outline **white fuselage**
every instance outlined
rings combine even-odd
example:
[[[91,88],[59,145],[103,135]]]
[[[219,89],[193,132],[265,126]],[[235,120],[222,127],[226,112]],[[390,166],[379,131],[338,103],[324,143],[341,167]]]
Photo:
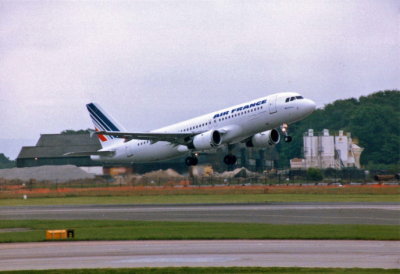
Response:
[[[278,93],[220,110],[201,116],[151,131],[155,133],[199,133],[211,130],[217,130],[223,133],[221,146],[225,145],[238,143],[258,133],[273,129],[280,126],[284,123],[289,124],[300,120],[312,113],[315,109],[315,103],[311,100],[302,98],[299,93],[287,92],[285,93]],[[182,149],[182,146],[163,141],[155,142],[140,140],[131,140],[124,143],[120,143],[104,149],[115,151],[115,155],[110,157],[98,156],[90,156],[94,160],[137,163],[160,161],[181,156],[188,154],[188,150]],[[294,98],[294,100],[286,102],[288,98]]]

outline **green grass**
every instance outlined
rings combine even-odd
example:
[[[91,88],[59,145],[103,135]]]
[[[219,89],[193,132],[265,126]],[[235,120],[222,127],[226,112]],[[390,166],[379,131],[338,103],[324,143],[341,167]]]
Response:
[[[219,274],[244,273],[299,273],[306,274],[311,273],[313,274],[318,273],[339,274],[343,273],[348,274],[354,274],[358,273],[363,274],[390,273],[399,273],[399,269],[379,269],[343,268],[310,268],[288,267],[166,267],[164,268],[131,268],[109,269],[73,269],[67,270],[63,269],[57,270],[30,270],[29,273],[41,273],[45,274],[50,273],[54,274],[63,273],[75,273],[80,274],[87,273],[106,274],[111,273],[122,274],[131,273],[140,274],[149,273],[153,274],[166,273],[178,273],[176,274],[185,273],[197,273],[206,274],[217,273]],[[4,271],[3,273],[11,273],[16,274],[23,273],[27,273],[27,271]]]
[[[242,223],[214,223],[192,222],[172,222],[138,221],[93,220],[2,220],[0,224],[0,228],[28,228],[32,231],[18,232],[0,232],[0,242],[36,242],[45,240],[45,230],[50,229],[75,229],[75,240],[170,240],[175,239],[179,240],[186,239],[345,239],[368,240],[400,240],[400,233],[399,226],[391,225],[284,225],[264,224]]]
[[[212,195],[202,195],[148,195],[138,196],[112,196],[90,197],[71,197],[49,198],[29,198],[29,194],[27,200],[19,199],[0,199],[0,206],[44,205],[73,205],[96,204],[176,204],[199,203],[256,203],[279,202],[400,202],[400,195],[394,194],[304,194],[234,194]]]

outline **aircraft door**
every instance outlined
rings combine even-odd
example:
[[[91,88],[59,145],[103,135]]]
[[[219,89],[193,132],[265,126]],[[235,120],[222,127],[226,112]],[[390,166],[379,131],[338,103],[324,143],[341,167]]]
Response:
[[[269,113],[272,114],[277,112],[276,103],[277,99],[277,95],[275,95],[275,97],[274,95],[270,101],[269,99]]]
[[[128,157],[128,158],[133,156],[134,155],[133,153],[133,149],[131,145],[127,144],[126,143],[125,148],[126,157]]]

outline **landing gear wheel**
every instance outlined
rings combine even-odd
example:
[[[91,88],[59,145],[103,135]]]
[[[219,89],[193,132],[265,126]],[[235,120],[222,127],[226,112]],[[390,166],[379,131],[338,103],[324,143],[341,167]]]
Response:
[[[194,166],[198,164],[198,158],[193,156],[190,156],[185,159],[185,164],[188,166]]]
[[[234,165],[236,163],[237,159],[235,155],[226,155],[224,158],[224,163],[228,165]]]
[[[288,135],[288,125],[285,123],[281,125],[281,130],[284,135],[284,141],[287,142],[287,143],[292,141],[292,137]]]
[[[292,137],[288,135],[284,137],[284,141],[287,142],[291,142],[292,141]]]

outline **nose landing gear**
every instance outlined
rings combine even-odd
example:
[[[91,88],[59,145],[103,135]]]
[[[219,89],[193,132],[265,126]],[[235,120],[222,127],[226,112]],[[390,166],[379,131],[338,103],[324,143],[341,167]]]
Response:
[[[289,136],[285,136],[284,139],[285,142],[291,142],[292,141],[292,137],[288,135]]]
[[[284,136],[284,141],[286,142],[290,142],[292,141],[292,137],[289,135],[288,134],[288,126],[285,122],[284,124],[282,124],[280,128],[281,128],[282,133],[286,136]]]

